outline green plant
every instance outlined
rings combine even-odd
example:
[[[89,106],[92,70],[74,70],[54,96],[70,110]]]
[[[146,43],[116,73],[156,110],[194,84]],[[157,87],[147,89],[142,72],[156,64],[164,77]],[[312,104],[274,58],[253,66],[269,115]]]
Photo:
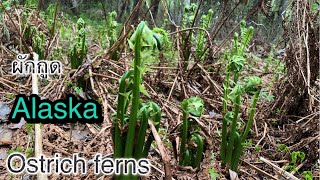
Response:
[[[244,148],[244,144],[253,122],[253,119],[256,108],[256,105],[260,95],[262,82],[260,78],[254,76],[246,78],[244,85],[240,85],[238,81],[239,81],[242,69],[246,63],[246,51],[253,34],[253,27],[246,28],[246,24],[243,20],[240,24],[240,30],[241,34],[239,39],[239,35],[235,32],[233,43],[232,50],[226,53],[226,58],[228,59],[228,63],[226,69],[226,77],[224,87],[223,107],[222,111],[224,115],[222,127],[222,139],[221,143],[220,156],[223,163],[228,165],[233,171],[237,171],[240,157]],[[250,108],[248,121],[246,125],[245,129],[241,135],[240,128],[237,128],[237,123],[240,110],[241,101],[242,95],[245,93],[252,97],[252,103]],[[228,111],[228,106],[227,106],[229,99],[233,107],[233,111]],[[231,81],[230,76],[233,75],[233,79]],[[229,89],[232,87],[231,93]]]
[[[261,152],[262,148],[262,146],[258,145],[256,145],[254,151],[254,153],[258,153]]]
[[[32,157],[34,152],[34,148],[27,148],[25,151],[26,157],[28,158]]]
[[[284,144],[279,144],[277,148],[277,151],[289,152],[289,147]]]
[[[145,68],[144,62],[142,61],[142,57],[148,55],[150,51],[150,47],[154,46],[154,41],[149,39],[148,32],[152,31],[145,25],[145,22],[141,22],[129,42],[134,51],[134,69],[124,73],[120,80],[119,87],[117,111],[113,124],[114,156],[116,158],[124,157],[128,158],[132,157],[137,158],[141,158],[147,156],[153,140],[153,136],[151,132],[146,140],[148,123],[149,119],[153,120],[156,129],[158,130],[160,126],[161,111],[158,105],[155,102],[141,103],[140,93],[144,91],[142,84],[143,67]],[[121,176],[119,178],[128,178],[135,179],[138,177],[130,177]],[[129,115],[128,109],[131,104],[131,110]],[[137,128],[139,132],[135,132]],[[123,128],[127,127],[127,129]]]
[[[25,3],[25,5],[31,8],[36,8],[38,5],[38,0],[26,0]]]
[[[12,3],[13,5],[14,0],[9,0],[2,2],[3,7],[7,10],[7,11],[11,9]],[[0,8],[0,12],[4,11],[2,10],[4,9]]]
[[[115,19],[117,15],[118,14],[114,11],[113,11],[109,13],[108,12],[107,21],[107,37],[108,47],[110,47],[116,42],[117,38],[117,28],[119,25]]]
[[[285,64],[279,60],[277,58],[275,61],[275,65],[273,74],[273,78],[275,82],[276,82],[287,73]]]
[[[237,33],[234,34],[234,37],[231,50],[225,53],[225,57],[228,61],[226,69],[226,76],[224,86],[223,108],[222,112],[225,114],[227,109],[229,87],[232,87],[233,83],[237,83],[238,80],[241,72],[246,62],[245,57],[246,59],[246,55],[245,52],[253,35],[253,27],[246,28],[246,24],[244,20],[240,23],[240,27],[241,35],[239,40],[239,34]],[[232,75],[233,73],[233,80],[230,85],[230,75]]]
[[[244,88],[244,92],[248,94],[249,95],[253,96],[252,98],[252,102],[251,107],[249,111],[249,118],[244,131],[241,137],[241,139],[239,139],[238,144],[237,142],[234,148],[234,154],[232,164],[231,166],[232,170],[236,171],[237,169],[239,160],[241,155],[244,148],[243,143],[245,142],[246,138],[249,133],[251,127],[253,123],[253,120],[256,109],[257,102],[259,98],[260,95],[262,82],[260,78],[258,77],[253,76],[247,78],[246,81]],[[229,146],[228,144],[228,148],[230,148]]]
[[[21,153],[25,153],[27,158],[28,158],[32,157],[34,152],[34,148],[28,148],[25,150],[22,148],[18,146],[19,147],[17,147],[13,149],[8,150],[7,153],[9,155],[13,153],[19,152]]]
[[[139,105],[140,97],[141,76],[141,73],[139,68],[141,68],[141,59],[142,39],[142,35],[145,25],[143,21],[138,27],[138,28],[135,35],[134,54],[135,54],[134,61],[133,81],[132,98],[132,106],[130,116],[128,132],[124,156],[126,157],[130,157],[132,156],[133,148],[133,142],[135,133],[136,123]]]
[[[208,172],[209,172],[211,180],[216,180],[219,176],[219,174],[217,173],[213,167],[211,168],[210,168]],[[212,152],[211,157],[210,163],[213,164],[214,160],[214,152],[213,154]]]
[[[82,88],[77,86],[78,85],[73,85],[72,87],[76,94],[81,96],[82,93],[83,95],[83,89]]]
[[[55,17],[57,13],[56,11],[58,10],[58,4],[54,5],[55,4],[50,4],[45,11],[40,13],[48,26],[49,31],[51,36],[55,35],[54,34],[55,27],[57,22],[56,21]]]
[[[82,88],[83,87],[78,87],[76,83],[72,83],[72,81],[68,80],[64,83],[69,87],[70,87],[74,90],[75,94],[76,94],[81,97],[85,96],[84,95],[84,92]]]
[[[45,54],[45,35],[41,32],[37,32],[35,29],[35,32],[33,36],[33,51],[39,55],[39,58],[40,60],[44,58]]]
[[[158,34],[147,27],[143,29],[141,45],[142,46],[141,55],[141,62],[139,68],[141,72],[141,74],[143,74],[148,71],[148,70],[147,66],[158,61],[158,53],[162,46],[161,41]],[[135,48],[136,39],[137,33],[135,32],[128,41],[130,48],[133,49]],[[149,96],[143,88],[139,89],[146,95]]]
[[[318,12],[320,11],[320,1],[319,0],[314,2],[313,2],[311,6],[311,11],[313,15],[314,13],[314,15]]]
[[[227,142],[227,128],[228,120],[231,120],[233,118],[233,114],[229,113],[227,115],[227,109],[228,111],[227,105],[229,100],[229,96],[230,88],[234,84],[238,82],[239,77],[244,65],[245,65],[245,51],[252,37],[253,32],[253,28],[251,26],[249,29],[245,28],[245,22],[241,22],[241,39],[239,42],[239,37],[238,33],[235,33],[234,36],[233,45],[231,50],[226,52],[225,57],[228,61],[226,68],[226,75],[224,85],[223,103],[222,112],[223,116],[224,114],[222,129],[222,141],[220,153],[220,158],[221,156],[222,161],[225,161]],[[232,74],[233,76],[233,81],[229,79]],[[238,89],[234,89],[233,92],[234,92]]]
[[[274,47],[272,47],[268,56],[266,60],[265,61],[266,63],[264,67],[264,73],[271,72],[272,72],[273,78],[273,79],[276,83],[279,79],[281,77],[286,74],[286,68],[284,63],[279,60],[280,59],[275,58],[274,51]]]
[[[155,33],[154,35],[157,40],[157,43],[162,45],[160,46],[158,46],[159,53],[155,53],[154,55],[156,58],[156,59],[163,60],[159,63],[165,62],[166,64],[167,62],[169,66],[172,65],[176,65],[177,61],[177,58],[174,56],[177,56],[176,52],[174,48],[173,43],[171,39],[168,31],[163,28],[159,28],[155,27],[152,31]],[[158,56],[160,58],[157,58]],[[156,88],[158,88],[157,86]]]
[[[304,171],[302,174],[303,178],[306,180],[312,180],[313,179],[313,175],[311,171]]]
[[[44,59],[45,53],[46,37],[44,33],[40,31],[38,31],[36,26],[32,25],[30,22],[30,16],[33,14],[27,10],[22,12],[21,18],[23,33],[23,39],[28,43],[32,44],[32,47],[33,51],[39,55],[39,60]]]
[[[203,62],[205,56],[201,54],[205,53],[204,52],[206,43],[206,36],[207,38],[205,31],[201,30],[199,30],[197,35],[196,52],[196,56],[199,60],[200,57]],[[211,8],[208,12],[208,14],[202,15],[201,20],[201,22],[200,27],[206,30],[209,30],[211,26],[212,17],[213,13],[213,11]],[[206,55],[209,53],[207,52],[204,54]]]
[[[289,165],[288,165],[284,168],[286,171],[293,172],[297,171],[296,166],[291,164]]]
[[[76,42],[72,48],[72,49],[69,50],[69,56],[71,60],[71,68],[74,69],[78,68],[82,63],[82,62],[86,55],[87,51],[86,37],[85,24],[84,20],[81,18],[79,18],[77,22],[77,29]]]
[[[252,147],[253,145],[252,139],[249,139],[243,144],[245,148]]]
[[[153,136],[150,134],[147,139],[147,140],[143,146],[143,143],[145,139],[144,136],[145,138],[146,129],[143,130],[145,131],[139,131],[139,132],[138,143],[139,141],[140,139],[140,145],[138,144],[137,148],[141,148],[139,149],[143,150],[142,153],[140,151],[136,151],[136,158],[147,157],[149,151],[153,140],[154,140]],[[156,103],[152,102],[148,102],[144,107],[146,107],[147,113],[147,117],[151,118],[153,121],[155,125],[156,130],[158,131],[160,126],[161,115],[161,111],[159,107]],[[148,118],[144,118],[142,117],[141,125],[145,124],[147,125]],[[141,134],[139,133],[142,132]]]
[[[13,93],[6,93],[5,96],[8,100],[14,100],[14,99],[16,95]]]
[[[271,65],[274,59],[274,47],[272,47],[270,51],[268,56],[265,61],[266,63],[263,69],[264,73],[267,73],[269,70],[270,63]]]
[[[270,92],[262,91],[260,95],[260,98],[270,102],[274,101],[274,96],[271,94],[270,96],[269,93]]]
[[[24,10],[21,14],[21,28],[23,33],[22,35],[26,42],[32,42],[32,34],[36,29],[35,27],[31,25],[30,18],[31,14],[32,16],[32,11],[28,9]]]
[[[211,180],[216,180],[219,176],[220,175],[216,172],[215,171],[214,169],[210,168],[209,171],[210,176]]]
[[[152,30],[155,34],[154,35],[156,39],[158,45],[159,44],[162,46],[158,46],[159,48],[159,50],[165,49],[166,50],[170,50],[172,47],[172,43],[169,37],[169,34],[165,29],[161,28],[155,28]]]
[[[62,59],[63,55],[63,49],[60,47],[56,47],[52,49],[52,53],[50,57],[51,61],[52,60]]]
[[[86,56],[88,50],[86,42],[86,36],[85,23],[83,19],[81,18],[79,18],[77,22],[77,33],[75,41],[76,41],[73,46],[73,47],[68,50],[68,55],[70,59],[71,65],[71,69],[76,69],[81,66],[82,63]],[[82,76],[81,78],[79,78],[77,82],[77,86],[80,87],[84,88],[84,81]]]
[[[305,157],[305,153],[300,151],[294,151],[290,153],[291,160],[290,164],[285,167],[285,169],[286,171],[295,172],[297,171],[297,164],[298,162],[301,163],[304,161]]]
[[[66,40],[70,37],[72,37],[73,31],[71,27],[72,26],[62,25],[61,25],[59,29],[59,33],[61,38],[61,41],[65,43],[64,45],[68,46],[69,48],[71,44],[71,42],[70,38],[69,40]],[[69,50],[70,52],[70,49]]]
[[[34,131],[34,124],[27,123],[26,126],[26,128],[28,135],[32,135]]]
[[[193,167],[197,167],[199,166],[202,159],[203,149],[204,151],[204,145],[203,138],[197,132],[193,132],[189,120],[189,116],[191,115],[196,117],[200,117],[202,114],[204,110],[204,103],[202,99],[198,97],[192,97],[187,99],[186,99],[181,103],[181,107],[183,112],[182,134],[181,139],[180,149],[179,164],[187,166],[192,165]],[[192,142],[195,142],[196,146],[196,149],[192,149],[191,146]]]
[[[7,153],[9,155],[16,152],[22,152],[20,153],[24,152],[23,148],[22,148],[18,146],[16,148],[8,150]]]
[[[245,78],[244,86],[239,83],[241,72],[246,62],[246,50],[253,35],[253,27],[246,28],[246,24],[243,20],[240,25],[240,30],[241,34],[239,39],[239,35],[235,32],[232,49],[226,53],[225,57],[228,61],[226,68],[226,76],[224,84],[224,88],[223,103],[222,112],[224,116],[223,120],[222,129],[222,139],[220,152],[220,156],[223,163],[228,165],[233,171],[237,171],[238,165],[239,160],[242,153],[247,135],[248,135],[253,122],[253,119],[256,108],[257,102],[260,95],[262,82],[260,78],[253,76]],[[252,102],[251,107],[249,111],[249,117],[244,130],[242,134],[239,127],[237,127],[240,111],[241,101],[242,97],[245,93],[251,97],[252,97]],[[228,111],[228,104],[229,100],[231,102],[233,109],[232,111]],[[230,76],[233,75],[233,79],[231,81]]]
[[[55,10],[55,6],[54,4],[50,4],[47,8],[43,15],[43,16],[46,21],[47,25],[49,25],[51,27],[53,25],[54,21]]]
[[[191,30],[186,33],[182,33],[181,36],[181,43],[183,51],[183,57],[184,63],[183,67],[185,71],[187,69],[190,56],[191,52],[191,42],[194,42],[194,36]],[[187,5],[184,7],[183,18],[182,16],[181,27],[184,28],[189,28],[194,25],[193,22],[194,22],[197,8],[197,5],[194,3],[189,4],[191,5]]]
[[[187,28],[191,26],[193,21],[194,21],[196,10],[197,9],[197,5],[194,3],[189,4],[191,5],[186,5],[184,8],[183,16],[182,19],[182,23],[181,23],[183,28]]]
[[[300,151],[295,151],[290,153],[291,159],[291,163],[293,163],[293,165],[296,165],[298,161],[303,162],[305,158],[305,153]]]
[[[277,115],[286,115],[287,114],[286,110],[281,110],[280,108],[276,108],[275,112],[273,112]]]

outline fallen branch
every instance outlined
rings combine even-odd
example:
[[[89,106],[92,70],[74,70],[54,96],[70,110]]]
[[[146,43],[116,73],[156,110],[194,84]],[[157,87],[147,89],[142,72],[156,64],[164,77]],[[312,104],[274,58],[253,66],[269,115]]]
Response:
[[[277,178],[270,174],[257,167],[254,165],[250,164],[250,163],[243,160],[241,161],[243,162],[260,173],[272,179],[277,180]]]
[[[164,164],[165,176],[164,180],[172,180],[171,167],[170,162],[170,158],[167,152],[166,153],[166,148],[164,146],[156,129],[152,122],[152,121],[149,120],[148,122],[152,132],[154,138],[156,142],[162,158]]]
[[[268,160],[262,157],[260,157],[260,160],[267,164],[271,166],[276,170],[277,170],[278,173],[284,177],[287,178],[291,180],[300,180],[292,174],[282,169],[278,166],[274,164]]]
[[[34,146],[35,152],[35,157],[39,159],[42,154],[42,134],[40,124],[35,124],[35,148]],[[33,73],[32,76],[32,94],[38,94],[38,75],[35,73]],[[37,174],[38,180],[46,180],[47,178],[46,174],[40,173]],[[36,65],[37,63],[38,59],[39,55],[33,52],[33,58]]]

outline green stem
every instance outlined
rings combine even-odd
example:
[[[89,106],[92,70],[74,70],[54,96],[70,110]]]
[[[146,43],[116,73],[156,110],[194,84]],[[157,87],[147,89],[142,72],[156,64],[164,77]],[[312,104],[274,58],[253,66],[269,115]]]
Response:
[[[121,132],[120,127],[122,127],[124,123],[125,106],[126,92],[126,79],[132,75],[133,73],[132,69],[131,71],[128,71],[121,77],[119,85],[118,101],[117,108],[117,112],[116,119],[114,124],[115,128],[115,132],[114,157],[117,158],[122,157],[123,153],[123,148],[122,146],[123,140],[121,136]]]
[[[240,72],[236,72],[235,74],[234,72],[234,76],[232,85],[234,85],[234,87],[237,83],[240,75]]]
[[[141,64],[141,50],[142,46],[141,42],[142,38],[142,34],[145,24],[146,23],[142,22],[138,25],[134,50],[135,54],[134,63],[134,83],[132,93],[133,91],[133,97],[131,111],[130,115],[129,126],[126,143],[125,151],[124,156],[127,157],[132,157],[133,148],[133,144],[135,132],[137,116],[139,106],[140,94],[140,90],[139,90],[141,82],[141,73],[139,69],[139,68]]]
[[[197,148],[195,161],[193,167],[196,168],[194,167],[199,167],[200,164],[202,159],[203,149],[204,144],[203,141],[202,137],[197,133],[193,133],[193,134],[196,138]]]
[[[227,70],[226,78],[224,86],[224,90],[223,105],[223,111],[222,109],[223,117],[222,134],[222,139],[220,153],[221,160],[223,161],[225,160],[225,156],[227,143],[227,121],[224,116],[225,115],[227,111],[228,94],[229,84],[230,74]]]
[[[220,152],[220,157],[223,162],[225,161],[226,152],[227,142],[227,122],[226,117],[223,117],[222,133],[222,138]]]
[[[85,50],[86,52],[85,43],[85,35],[84,33],[82,40],[82,45],[81,49],[80,60],[78,65],[80,66],[82,64],[83,58],[85,58],[86,53]]]
[[[260,91],[259,91],[257,92],[256,92],[253,98],[253,100],[249,115],[249,119],[247,123],[246,127],[241,139],[242,142],[245,142],[245,140],[249,132],[253,122],[254,118],[254,114],[256,109],[256,105],[259,97],[260,95]]]
[[[238,143],[240,144],[235,147],[236,151],[234,157],[233,156],[233,161],[231,165],[231,170],[235,171],[236,172],[237,172],[238,166],[239,160],[240,162],[240,157],[242,153],[244,148],[242,144],[240,143]]]
[[[238,37],[237,37],[235,38],[234,39],[234,44],[235,42],[234,46],[235,50],[235,54],[241,54],[239,52],[238,41]]]
[[[238,167],[239,160],[244,148],[243,145],[243,144],[245,141],[248,134],[253,123],[253,119],[256,108],[257,101],[259,97],[260,93],[260,91],[257,91],[254,96],[253,99],[252,105],[250,110],[249,119],[246,126],[245,130],[242,136],[239,144],[237,146],[236,144],[235,150],[236,150],[234,155],[233,160],[231,167],[231,168],[233,171],[237,171]]]
[[[189,166],[191,163],[191,157],[189,149],[186,149],[183,160],[182,165],[187,166]]]
[[[152,113],[153,115],[153,122],[154,120],[156,130],[158,131],[159,127],[160,127],[161,113],[160,107],[155,103],[153,102],[149,102],[149,106],[153,107],[152,108],[152,110],[150,114]],[[150,135],[149,135],[144,147],[143,153],[143,157],[147,157],[153,140],[154,140],[154,138],[151,132]]]
[[[226,79],[224,85],[224,92],[223,103],[223,107],[222,111],[223,115],[226,114],[227,108],[228,96],[229,84],[230,74],[227,70],[226,77]]]
[[[183,109],[183,124],[182,137],[180,149],[180,165],[182,165],[185,153],[186,153],[186,145],[187,139],[188,123],[188,112],[185,112]]]
[[[233,151],[233,155],[231,165],[231,170],[232,170],[236,172],[237,172],[237,165],[239,161],[242,151],[243,148],[240,135],[237,131],[236,133],[235,144]]]
[[[137,159],[140,159],[142,155],[143,147],[145,139],[146,132],[148,124],[148,114],[147,107],[145,106],[143,106],[141,110],[142,116],[140,127],[138,135],[137,145],[135,149],[135,155]]]
[[[238,116],[240,108],[241,98],[241,93],[238,93],[236,98],[235,107],[232,123],[231,128],[230,137],[227,149],[226,158],[226,163],[230,163],[232,158],[232,154],[234,146],[234,142],[236,134],[236,128]],[[239,88],[241,87],[236,87]]]

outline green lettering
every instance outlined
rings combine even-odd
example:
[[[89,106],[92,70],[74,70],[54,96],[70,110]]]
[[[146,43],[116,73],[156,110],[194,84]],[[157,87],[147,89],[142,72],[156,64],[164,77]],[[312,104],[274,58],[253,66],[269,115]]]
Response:
[[[36,104],[36,98],[34,97],[32,97],[32,119],[36,119],[36,106],[37,102]]]
[[[25,113],[25,116],[22,116],[28,119],[30,118],[30,115],[27,108],[26,104],[24,100],[24,98],[20,97],[19,96],[18,101],[16,104],[13,115],[12,114],[12,119],[15,119],[18,112],[19,113]],[[22,109],[20,109],[20,106],[22,106]]]
[[[85,119],[98,119],[97,113],[97,109],[96,104],[92,103],[93,102],[89,102],[85,104],[84,107],[85,109],[87,110],[85,110],[83,114]],[[91,109],[86,109],[87,108],[88,108],[89,105],[93,107]],[[90,115],[87,114],[90,113]]]
[[[56,103],[58,104],[55,104],[54,108],[56,112],[59,112],[63,114],[62,116],[59,116],[58,113],[54,113],[55,118],[60,119],[65,119],[67,116],[67,112],[63,109],[59,108],[59,106],[63,106],[61,107],[66,108],[66,105],[64,103],[60,102]]]
[[[70,119],[74,118],[72,114],[73,114],[73,112],[76,114],[79,119],[81,119],[82,118],[80,114],[81,113],[79,113],[77,108],[81,105],[81,103],[77,103],[77,104],[74,108],[72,105],[72,97],[69,97],[69,117]]]
[[[51,114],[51,105],[49,103],[45,102],[44,102],[40,104],[39,107],[41,110],[39,110],[38,114],[38,118],[43,119],[49,119],[47,118],[51,119],[53,118]],[[46,105],[46,108],[42,109],[44,105],[45,107]],[[46,113],[46,115],[41,115],[45,113]]]

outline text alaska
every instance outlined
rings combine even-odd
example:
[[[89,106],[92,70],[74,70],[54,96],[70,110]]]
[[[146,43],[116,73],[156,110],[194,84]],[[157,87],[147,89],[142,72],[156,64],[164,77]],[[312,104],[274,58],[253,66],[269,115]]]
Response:
[[[9,121],[12,123],[19,123],[22,117],[29,123],[77,123],[75,122],[84,123],[102,123],[103,119],[101,106],[97,101],[91,100],[77,99],[73,94],[68,94],[65,99],[60,99],[52,102],[52,101],[45,99],[40,99],[39,95],[32,94],[28,99],[26,95],[19,94],[17,95],[12,109],[9,116]]]

